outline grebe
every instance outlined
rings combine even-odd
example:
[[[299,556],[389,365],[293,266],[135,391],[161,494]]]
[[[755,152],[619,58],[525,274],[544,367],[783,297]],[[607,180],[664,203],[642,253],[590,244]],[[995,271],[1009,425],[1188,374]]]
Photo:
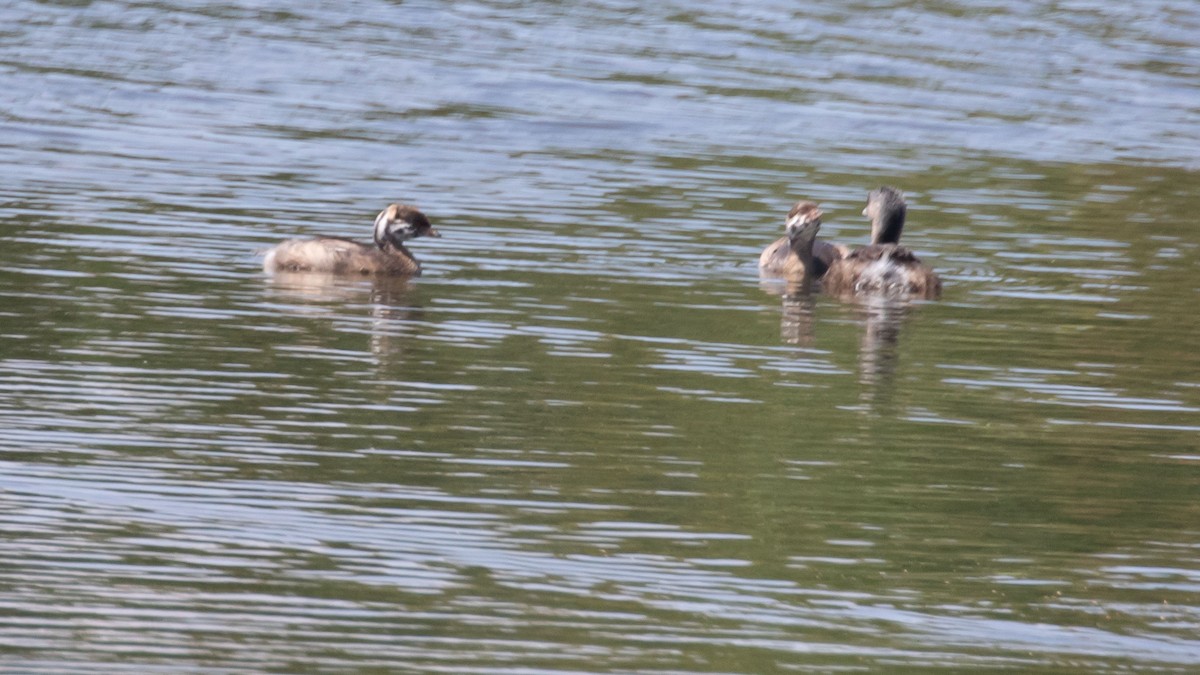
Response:
[[[848,254],[849,250],[845,246],[815,240],[815,233],[812,241],[800,242],[792,238],[793,231],[798,233],[804,224],[815,223],[818,230],[822,213],[817,204],[810,201],[800,201],[789,212],[785,227],[785,235],[765,248],[760,256],[759,267],[761,275],[785,277],[797,279],[804,278],[811,269],[812,274],[811,278],[819,278],[824,275],[832,263]],[[796,246],[806,246],[809,250],[806,256],[802,256]]]
[[[935,299],[941,294],[941,281],[935,272],[923,263],[908,249],[898,244],[906,215],[906,203],[902,194],[893,188],[885,186],[870,192],[863,214],[872,219],[872,244],[857,249],[831,264],[822,281],[823,288],[830,294],[843,296],[862,295],[883,295],[899,297]]]
[[[440,237],[424,214],[412,206],[401,204],[391,204],[376,216],[374,227],[374,246],[339,237],[323,237],[285,241],[267,251],[263,261],[265,271],[316,272],[339,275],[415,276],[421,274],[421,265],[404,245],[407,240],[423,236]]]

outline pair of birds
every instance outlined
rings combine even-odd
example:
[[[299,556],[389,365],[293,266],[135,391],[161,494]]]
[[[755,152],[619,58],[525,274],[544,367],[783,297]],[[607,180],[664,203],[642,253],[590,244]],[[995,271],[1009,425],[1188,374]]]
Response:
[[[871,245],[851,251],[844,246],[817,240],[822,213],[816,203],[801,201],[789,212],[785,236],[766,248],[760,257],[760,271],[765,275],[781,276],[812,282],[819,279],[827,292],[837,295],[882,294],[896,296],[934,298],[940,293],[941,283],[936,274],[898,243],[906,215],[906,204],[901,192],[889,187],[882,187],[871,192],[864,212],[872,221]],[[268,250],[262,263],[267,271],[317,272],[339,275],[417,276],[422,268],[403,242],[423,236],[441,237],[423,213],[409,205],[391,204],[376,217],[374,224],[374,247],[338,236],[286,241]]]
[[[852,251],[843,245],[817,240],[822,213],[817,204],[810,201],[800,201],[789,213],[786,225],[786,235],[767,247],[760,256],[759,267],[762,275],[784,277],[810,284],[819,280],[826,293],[839,296],[879,296],[933,299],[940,295],[941,281],[935,272],[923,263],[908,249],[898,244],[906,217],[907,205],[901,192],[884,185],[870,193],[863,214],[871,219],[871,244]]]

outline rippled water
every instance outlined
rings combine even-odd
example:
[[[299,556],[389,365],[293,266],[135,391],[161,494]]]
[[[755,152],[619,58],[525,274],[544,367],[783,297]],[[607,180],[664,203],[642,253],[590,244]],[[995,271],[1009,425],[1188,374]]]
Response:
[[[6,672],[740,672],[1005,668],[1047,671],[1196,670],[1200,663],[1200,356],[1196,356],[1200,129],[1200,8],[1194,2],[979,3],[657,3],[150,3],[22,2],[0,10],[0,557],[0,664]],[[800,197],[821,200],[829,239],[864,243],[863,199],[881,182],[905,188],[912,206],[905,238],[946,280],[942,301],[905,307],[796,296],[756,276],[757,251],[779,235],[787,208]],[[445,236],[413,245],[427,272],[420,280],[379,282],[262,275],[255,252],[294,233],[367,237],[374,213],[394,199],[419,203]]]

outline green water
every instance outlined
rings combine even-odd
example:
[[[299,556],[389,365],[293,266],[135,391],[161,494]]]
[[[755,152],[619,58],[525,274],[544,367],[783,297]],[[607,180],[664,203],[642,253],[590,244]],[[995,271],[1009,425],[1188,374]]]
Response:
[[[1042,15],[1016,2],[957,14],[922,6],[819,7],[800,14],[768,2],[731,9],[539,4],[260,9],[93,5],[11,7],[5,65],[12,87],[0,223],[0,666],[13,672],[773,672],[855,669],[908,672],[981,668],[1066,672],[1195,669],[1200,598],[1200,357],[1196,356],[1195,130],[1186,122],[1195,66],[1177,42],[1200,19],[1192,6],[1158,2],[1115,28],[1099,15],[1064,9]],[[760,281],[754,264],[797,198],[819,199],[827,215],[822,237],[863,244],[865,193],[884,181],[904,188],[911,204],[905,239],[945,279],[939,302],[854,305]],[[427,274],[413,281],[264,276],[254,252],[295,233],[367,237],[374,212],[393,199],[416,200],[445,237],[413,244]],[[1105,78],[1049,81],[1008,71],[992,54],[1023,54],[1039,34],[1079,41],[1027,66],[1087,65]],[[854,35],[885,20],[910,27],[881,43]],[[412,30],[392,43],[383,28]]]

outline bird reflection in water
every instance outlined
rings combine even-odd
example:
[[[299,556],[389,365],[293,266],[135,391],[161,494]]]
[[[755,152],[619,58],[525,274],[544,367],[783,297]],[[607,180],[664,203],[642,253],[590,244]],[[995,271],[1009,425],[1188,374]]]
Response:
[[[862,386],[862,402],[872,406],[885,405],[891,400],[899,357],[899,344],[902,328],[914,303],[906,298],[877,295],[859,297],[845,302],[853,307],[853,313],[861,327],[858,357],[858,378]],[[781,338],[785,343],[810,348],[815,342],[818,309],[820,304],[819,284],[796,281],[784,285],[763,283],[762,287],[765,292],[782,298],[780,329]]]
[[[860,393],[865,404],[884,405],[889,404],[894,389],[895,375],[899,359],[898,345],[902,327],[909,310],[910,302],[905,299],[887,296],[868,296],[859,299],[858,308],[863,322],[858,361],[860,383],[864,385]]]
[[[814,339],[815,302],[813,284],[806,281],[790,282],[782,289],[781,338],[785,343],[807,347],[812,346]],[[764,290],[773,291],[764,285]],[[777,287],[774,292],[779,293]]]
[[[289,309],[299,314],[326,319],[332,322],[353,322],[364,315],[360,311],[366,309],[370,316],[369,349],[379,365],[399,361],[407,346],[411,344],[413,328],[418,325],[424,314],[423,308],[418,303],[414,285],[408,277],[382,277],[364,278],[305,272],[275,272],[267,277],[267,297],[292,303]]]

